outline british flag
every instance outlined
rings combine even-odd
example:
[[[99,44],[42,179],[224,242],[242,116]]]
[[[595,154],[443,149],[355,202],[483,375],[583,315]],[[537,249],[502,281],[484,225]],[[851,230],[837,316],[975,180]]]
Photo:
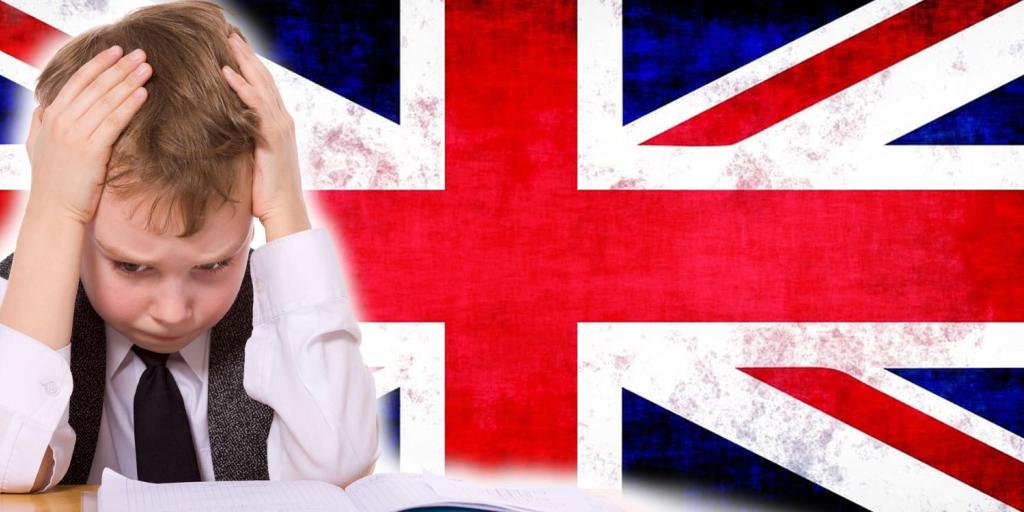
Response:
[[[332,228],[358,300],[368,363],[383,368],[375,374],[385,416],[396,415],[393,469],[442,471],[455,465],[554,469],[575,474],[581,487],[622,488],[628,497],[668,496],[673,507],[912,510],[1000,510],[1024,507],[1024,181],[1024,5],[1015,1],[890,0],[815,2],[595,0],[529,2],[408,0],[330,4],[290,2],[253,1],[229,5],[272,71],[297,125],[305,184],[324,224]],[[0,2],[0,98],[5,104],[0,170],[10,211],[4,237],[12,250],[20,192],[28,186],[29,169],[22,145],[33,76],[61,39],[122,15],[140,2],[20,1]]]

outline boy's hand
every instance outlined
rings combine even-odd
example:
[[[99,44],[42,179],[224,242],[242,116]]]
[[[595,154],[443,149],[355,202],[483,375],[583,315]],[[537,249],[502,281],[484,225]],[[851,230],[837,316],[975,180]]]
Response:
[[[76,71],[49,106],[37,106],[33,114],[26,147],[31,165],[30,207],[47,213],[58,212],[84,224],[92,219],[97,208],[114,142],[144,102],[147,92],[142,86],[151,75],[151,67],[143,62],[146,57],[142,49],[122,57],[122,49],[116,46],[100,53]]]
[[[270,73],[250,47],[237,33],[229,36],[229,44],[239,65],[241,75],[226,65],[221,71],[227,81],[243,102],[256,111],[260,120],[260,131],[267,144],[257,144],[255,151],[255,167],[253,171],[252,214],[259,219],[265,228],[268,242],[282,236],[311,228],[304,201],[298,161],[294,123],[286,109]]]

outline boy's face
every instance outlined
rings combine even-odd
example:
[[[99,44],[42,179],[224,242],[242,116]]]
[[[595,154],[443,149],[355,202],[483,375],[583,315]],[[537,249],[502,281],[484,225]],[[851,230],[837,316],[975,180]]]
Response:
[[[251,214],[251,190],[241,183],[237,188],[250,193],[235,195],[239,203],[226,204],[208,214],[201,230],[188,238],[177,238],[181,226],[177,218],[171,220],[167,232],[161,235],[144,229],[150,205],[144,202],[130,215],[138,200],[120,198],[108,191],[102,194],[94,219],[87,226],[83,249],[81,276],[84,289],[98,314],[112,327],[145,349],[163,353],[176,352],[219,321],[233,304],[243,279],[253,232],[253,218]],[[159,226],[164,218],[156,215],[153,222]]]

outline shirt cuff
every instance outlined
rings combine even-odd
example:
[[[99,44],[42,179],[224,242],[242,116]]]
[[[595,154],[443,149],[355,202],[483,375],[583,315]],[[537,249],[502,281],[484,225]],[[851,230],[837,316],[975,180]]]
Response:
[[[347,298],[339,262],[327,230],[319,227],[281,237],[254,250],[250,260],[250,267],[254,296],[254,325],[272,321],[284,313],[340,299]]]
[[[0,391],[0,407],[15,414],[31,417],[52,417],[54,425],[69,401],[72,388],[72,377],[70,368],[71,344],[56,351],[35,339],[13,328],[0,323]]]
[[[61,428],[62,421],[66,425],[66,416],[73,386],[69,362],[71,349],[70,344],[56,351],[31,337],[0,323],[0,420],[0,492],[27,492],[31,489],[47,446],[56,440],[55,459],[66,452],[68,459],[74,443],[74,435],[70,427]],[[59,468],[55,466],[55,472],[47,488],[52,487]]]

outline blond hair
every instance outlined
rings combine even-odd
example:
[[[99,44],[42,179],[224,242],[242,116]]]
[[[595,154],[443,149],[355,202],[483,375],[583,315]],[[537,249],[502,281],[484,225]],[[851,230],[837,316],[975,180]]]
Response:
[[[146,229],[151,226],[158,203],[167,200],[167,214],[160,232],[165,232],[172,211],[178,211],[183,228],[182,239],[201,230],[208,210],[233,201],[231,195],[241,173],[252,172],[254,146],[261,140],[256,112],[244,104],[223,78],[219,68],[226,65],[239,69],[228,45],[227,37],[232,33],[241,33],[237,27],[227,22],[220,6],[204,0],[185,0],[135,9],[115,23],[94,28],[75,37],[56,53],[41,72],[35,91],[36,100],[44,107],[52,103],[63,86],[82,65],[110,46],[119,44],[126,53],[142,47],[153,70],[145,86],[149,96],[114,144],[105,186],[123,197],[152,198]]]

